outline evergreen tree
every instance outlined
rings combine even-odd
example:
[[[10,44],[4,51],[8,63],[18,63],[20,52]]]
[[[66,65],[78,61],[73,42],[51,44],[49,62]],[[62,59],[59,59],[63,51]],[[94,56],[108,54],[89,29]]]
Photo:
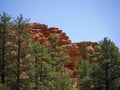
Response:
[[[56,34],[50,34],[49,39],[50,44],[49,45],[49,52],[53,61],[51,64],[53,65],[53,69],[56,71],[60,71],[60,68],[63,72],[64,71],[64,67],[65,69],[64,64],[69,61],[69,56],[67,55],[65,50],[67,50],[61,46],[58,46],[59,38],[60,37]]]
[[[30,76],[32,81],[31,84],[32,87],[30,88],[37,90],[42,90],[40,89],[45,90],[49,90],[50,85],[51,87],[51,88],[53,87],[49,84],[51,84],[51,79],[50,81],[51,77],[55,76],[54,75],[54,72],[52,71],[50,61],[51,63],[50,55],[48,53],[48,48],[47,48],[39,43],[40,42],[34,42],[32,45],[32,53],[31,51],[32,57],[30,63],[31,63],[30,66],[31,67],[30,70]]]
[[[25,25],[27,24],[29,20],[26,19],[25,20],[21,14],[18,18],[17,16],[17,20],[16,18],[13,23],[13,28],[11,29],[13,29],[11,33],[11,38],[13,38],[9,41],[11,41],[10,50],[11,51],[10,56],[10,65],[9,63],[10,71],[12,71],[8,73],[12,73],[11,78],[8,78],[10,82],[8,83],[10,87],[10,88],[14,89],[19,90],[22,88],[22,89],[26,87],[24,84],[25,84],[25,78],[23,78],[23,74],[21,73],[28,71],[25,69],[24,62],[28,61],[25,59],[27,59],[26,57],[27,53],[29,53],[30,46],[29,43],[29,37],[30,39],[28,29],[29,28]]]
[[[49,53],[51,57],[52,61],[51,63],[53,71],[55,71],[57,74],[57,79],[58,79],[55,83],[56,89],[54,90],[67,90],[69,87],[69,90],[71,89],[71,83],[69,74],[66,74],[65,71],[65,66],[64,66],[66,62],[68,62],[70,60],[68,55],[67,55],[65,50],[67,50],[61,46],[58,46],[59,38],[58,34],[50,34],[49,39],[50,42],[48,48],[49,46]]]
[[[91,72],[91,66],[89,60],[86,60],[81,57],[77,60],[76,64],[76,68],[78,81],[77,84],[78,90],[89,90],[93,87],[90,86],[92,86],[90,74]]]
[[[87,46],[86,42],[82,42],[80,47],[79,48],[80,52],[81,50],[81,55],[83,58],[84,59],[88,59],[88,53]]]
[[[101,90],[119,90],[120,86],[120,83],[116,82],[119,81],[120,75],[120,64],[119,60],[118,56],[119,58],[119,53],[118,49],[115,45],[110,39],[106,38],[104,38],[104,40],[100,42],[101,50],[101,55],[98,57],[96,57],[95,62],[96,62],[93,66],[91,75],[93,79],[95,89],[98,90],[98,89]]]
[[[5,82],[5,75],[6,77],[5,73],[5,69],[6,55],[7,51],[6,50],[6,42],[8,38],[8,33],[9,29],[8,28],[11,17],[11,16],[4,12],[1,14],[0,15],[0,73],[1,83],[4,84]]]
[[[77,73],[77,77],[78,81],[77,82],[77,86],[78,90],[90,90],[91,86],[91,79],[90,75],[91,69],[91,65],[90,64],[88,55],[90,55],[88,53],[87,46],[86,42],[82,42],[80,48],[79,48],[81,52],[81,56],[78,58],[76,63],[75,66]]]

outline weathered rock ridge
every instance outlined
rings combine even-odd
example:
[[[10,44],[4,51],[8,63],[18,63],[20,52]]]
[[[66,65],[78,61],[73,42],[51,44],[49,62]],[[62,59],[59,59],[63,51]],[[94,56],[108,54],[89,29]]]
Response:
[[[80,42],[72,43],[68,36],[67,37],[66,33],[61,30],[59,30],[59,29],[55,27],[50,27],[50,29],[47,25],[38,23],[31,23],[29,24],[31,28],[30,30],[30,34],[31,33],[34,39],[42,44],[47,44],[49,42],[48,38],[51,33],[55,33],[59,35],[60,41],[59,39],[58,45],[66,47],[67,51],[67,52],[69,55],[71,60],[70,60],[71,62],[65,65],[66,67],[73,71],[73,74],[75,74],[74,68],[75,64],[76,61],[79,56],[81,55],[81,56],[89,58],[90,62],[92,62],[92,53],[95,53],[93,52],[97,53],[96,47],[97,48],[99,48],[99,46],[97,42],[89,42],[91,41],[87,42]],[[88,50],[88,54],[86,57],[85,54],[81,49],[80,46],[81,48],[82,43],[86,43],[87,48],[86,49]]]

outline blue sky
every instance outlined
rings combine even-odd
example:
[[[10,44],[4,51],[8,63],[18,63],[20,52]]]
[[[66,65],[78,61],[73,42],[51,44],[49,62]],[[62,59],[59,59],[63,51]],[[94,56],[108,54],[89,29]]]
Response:
[[[31,18],[31,21],[29,22],[37,22],[41,23],[46,24],[50,27],[57,27],[65,32],[69,36],[72,41],[72,42],[89,41],[101,41],[104,37],[108,37],[109,38],[120,48],[120,38],[119,40],[120,32],[120,0],[0,0],[0,13],[3,11],[7,12],[9,14],[14,17],[18,16],[20,14],[24,14],[22,15],[26,18]]]

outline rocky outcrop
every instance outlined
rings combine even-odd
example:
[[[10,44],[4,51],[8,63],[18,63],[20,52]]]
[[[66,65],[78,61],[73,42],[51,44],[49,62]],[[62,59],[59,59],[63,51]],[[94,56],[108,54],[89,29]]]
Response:
[[[60,30],[57,28],[53,27],[49,28],[48,26],[44,24],[35,23],[31,23],[29,24],[31,28],[30,30],[30,34],[31,33],[34,39],[42,44],[47,44],[49,42],[49,38],[48,40],[50,34],[53,33],[55,33],[59,35],[59,39],[60,39],[58,43],[59,46],[64,46],[66,49],[68,54],[69,54],[71,61],[70,59],[70,63],[67,63],[65,66],[69,69],[73,71],[73,74],[75,74],[74,67],[75,67],[75,63],[77,59],[80,55],[83,56],[86,54],[83,52],[82,53],[81,47],[82,43],[86,43],[87,48],[86,46],[86,48],[88,52],[88,55],[84,57],[90,58],[89,59],[92,63],[92,56],[93,52],[97,52],[96,48],[100,48],[97,42],[89,42],[91,41],[87,42],[82,42],[72,43],[68,36],[67,37],[66,33],[61,30]]]
[[[63,30],[59,30],[59,29],[54,27],[48,28],[48,26],[43,24],[33,23],[31,24],[30,25],[31,29],[30,32],[33,36],[34,39],[38,41],[42,44],[45,44],[49,41],[48,38],[51,33],[55,33],[59,35],[60,39],[58,43],[58,45],[61,45],[59,46],[69,44],[72,42],[68,39],[70,38],[66,35],[67,34],[61,31]]]

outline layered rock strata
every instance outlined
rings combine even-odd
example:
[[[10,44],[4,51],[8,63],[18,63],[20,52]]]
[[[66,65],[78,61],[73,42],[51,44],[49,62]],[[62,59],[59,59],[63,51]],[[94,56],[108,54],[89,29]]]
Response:
[[[59,35],[59,39],[60,39],[58,43],[59,46],[64,46],[66,48],[68,55],[69,53],[70,59],[70,63],[67,63],[65,66],[69,69],[73,71],[72,73],[75,74],[74,67],[75,67],[75,63],[78,57],[83,56],[84,56],[84,52],[82,52],[82,50],[80,48],[83,42],[80,42],[72,43],[68,36],[67,37],[66,33],[61,30],[59,30],[59,29],[55,27],[50,27],[50,29],[47,25],[38,23],[31,23],[29,24],[31,28],[30,30],[30,34],[31,33],[34,39],[42,44],[44,44],[44,45],[48,43],[49,41],[49,39],[48,38],[51,33],[54,33]],[[88,55],[84,57],[88,57],[91,63],[92,61],[92,56],[93,52],[97,52],[96,49],[96,48],[100,48],[97,42],[92,42],[88,41],[90,42],[85,42],[87,47],[86,48],[88,51]]]

